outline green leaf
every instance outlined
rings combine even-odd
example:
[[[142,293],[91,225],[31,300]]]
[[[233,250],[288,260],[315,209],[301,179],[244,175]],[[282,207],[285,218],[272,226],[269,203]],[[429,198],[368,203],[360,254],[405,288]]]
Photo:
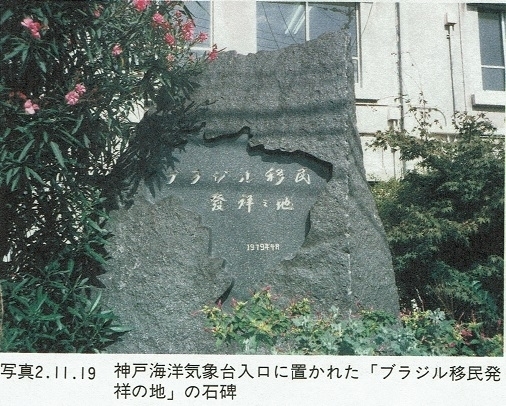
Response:
[[[8,61],[12,59],[15,56],[23,51],[23,50],[28,48],[26,44],[20,44],[22,45],[18,45],[14,50],[9,53],[5,55],[2,61]]]
[[[12,129],[10,128],[6,128],[4,132],[3,138],[7,138],[10,133]]]
[[[97,296],[90,309],[89,308],[89,312],[90,314],[94,312],[97,307],[98,306],[101,299],[102,292],[100,291]]]
[[[7,9],[2,15],[0,19],[0,25],[1,25],[14,14],[13,13],[10,9]]]
[[[109,330],[115,333],[123,333],[127,332],[131,330],[131,328],[124,326],[126,327],[120,326],[112,326],[108,328],[110,329]]]
[[[99,226],[96,222],[89,218],[88,217],[87,222],[91,227],[100,232],[104,232],[105,230]]]
[[[25,62],[28,55],[29,47],[25,47],[27,48],[23,49],[21,58],[23,63]]]
[[[37,181],[43,185],[45,185],[44,181],[42,179],[37,172],[36,172],[32,169],[28,167],[25,167],[25,172],[27,176],[28,179],[30,179],[30,176],[33,176]]]
[[[19,171],[20,168],[19,167],[15,167],[8,170],[6,174],[6,184],[9,184],[13,178]]]
[[[65,168],[65,164],[64,159],[61,152],[59,145],[52,141],[51,140],[50,145],[56,158],[58,162],[62,168]]]
[[[43,73],[47,73],[47,68],[46,63],[42,60],[38,60],[37,62],[39,66]]]
[[[73,130],[72,129],[71,135],[74,135],[78,130],[79,129],[84,118],[84,117],[82,114],[77,121],[76,124],[76,125]]]
[[[87,244],[86,243],[85,248],[86,252],[94,259],[98,262],[105,265],[106,261],[101,255],[96,252]]]
[[[28,143],[24,148],[18,157],[17,161],[20,163],[21,163],[26,156],[30,148],[33,144],[35,140],[33,138],[32,140],[28,142]]]

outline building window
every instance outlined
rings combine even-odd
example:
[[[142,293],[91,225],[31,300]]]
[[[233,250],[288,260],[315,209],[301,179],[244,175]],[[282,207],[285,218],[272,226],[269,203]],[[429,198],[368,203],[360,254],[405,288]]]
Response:
[[[300,2],[296,3],[259,1],[257,5],[257,50],[277,50],[292,44],[297,44],[317,37],[326,32],[335,31],[347,31],[351,37],[352,55],[355,71],[355,83],[359,78],[359,60],[357,20],[358,7],[353,3]]]
[[[504,52],[505,32],[505,14],[500,12],[484,11],[479,11],[479,29],[482,75],[483,90],[505,91],[505,56]]]

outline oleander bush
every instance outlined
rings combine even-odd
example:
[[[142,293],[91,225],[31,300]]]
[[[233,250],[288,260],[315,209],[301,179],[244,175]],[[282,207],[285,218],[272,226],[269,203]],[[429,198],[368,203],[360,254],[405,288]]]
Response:
[[[11,351],[101,351],[121,330],[113,313],[103,310],[95,290],[107,258],[105,246],[110,235],[107,229],[108,210],[119,201],[129,200],[140,180],[144,180],[154,191],[165,167],[170,164],[170,153],[181,141],[181,135],[195,127],[195,107],[188,98],[195,85],[194,77],[200,73],[206,63],[217,57],[217,48],[196,56],[191,47],[206,40],[208,34],[196,32],[192,17],[184,3],[175,1],[127,0],[95,1],[36,1],[2,0],[0,8],[0,281],[3,293],[3,337],[1,349]],[[139,130],[156,124],[155,120],[146,118],[137,126],[132,123],[134,112],[148,108],[163,124],[163,134]]]
[[[284,308],[277,305],[270,289],[267,288],[255,293],[246,303],[233,301],[230,312],[225,311],[222,306],[207,306],[202,309],[209,323],[209,331],[216,339],[217,345],[233,345],[240,352],[247,353],[347,355],[464,356],[501,356],[503,351],[503,338],[500,333],[490,337],[485,336],[483,325],[475,322],[466,323],[447,318],[442,310],[422,310],[416,307],[402,313],[400,317],[377,311],[364,309],[357,315],[342,314],[335,307],[325,314],[315,314],[311,308],[311,303],[307,298],[297,301]]]

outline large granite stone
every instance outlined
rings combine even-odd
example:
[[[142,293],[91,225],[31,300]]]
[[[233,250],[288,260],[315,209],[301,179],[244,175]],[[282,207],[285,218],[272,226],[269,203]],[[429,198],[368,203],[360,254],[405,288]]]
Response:
[[[365,176],[360,142],[355,123],[353,70],[347,37],[339,34],[326,34],[319,39],[273,52],[261,52],[244,56],[230,52],[224,53],[198,78],[201,86],[192,97],[198,103],[210,102],[201,118],[205,123],[205,139],[220,140],[213,146],[198,140],[190,142],[183,151],[175,153],[175,168],[167,174],[169,180],[154,197],[142,187],[132,207],[113,212],[110,226],[115,236],[111,243],[109,270],[102,278],[105,285],[104,299],[133,330],[111,348],[110,352],[167,353],[208,353],[217,351],[199,310],[204,305],[234,297],[243,299],[256,289],[270,285],[283,303],[293,298],[310,297],[317,310],[328,310],[333,304],[345,312],[354,312],[362,307],[398,313],[398,299],[389,249]],[[265,176],[272,169],[282,169],[287,176],[283,190],[274,187]],[[229,214],[213,209],[211,195],[228,194]],[[311,171],[312,187],[302,190],[303,182],[295,184],[294,177],[303,168]],[[281,213],[280,202],[287,198],[294,206],[294,211]],[[249,212],[244,199],[247,195],[257,199]]]

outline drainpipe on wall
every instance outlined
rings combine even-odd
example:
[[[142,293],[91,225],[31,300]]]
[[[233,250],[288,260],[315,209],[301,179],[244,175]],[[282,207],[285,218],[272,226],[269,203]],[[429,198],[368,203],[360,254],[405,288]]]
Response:
[[[464,111],[467,111],[467,105],[466,84],[465,77],[464,60],[462,38],[462,30],[461,13],[461,9],[462,5],[459,5],[457,11],[458,9],[458,19],[459,39],[460,59],[461,65],[460,67],[462,74],[461,84],[462,88],[463,95]]]
[[[396,26],[396,36],[397,48],[398,86],[398,96],[400,112],[399,127],[401,132],[405,130],[404,115],[405,108],[404,103],[404,96],[402,74],[402,57],[401,34],[400,2],[395,2]],[[405,161],[401,161],[401,177],[405,175],[406,169],[406,165]]]
[[[449,13],[445,13],[445,27],[447,31],[447,35],[449,51],[449,62],[451,87],[453,114],[455,114],[456,110],[456,101],[455,94],[454,75],[453,57],[452,46],[452,33],[456,24],[456,19]]]

